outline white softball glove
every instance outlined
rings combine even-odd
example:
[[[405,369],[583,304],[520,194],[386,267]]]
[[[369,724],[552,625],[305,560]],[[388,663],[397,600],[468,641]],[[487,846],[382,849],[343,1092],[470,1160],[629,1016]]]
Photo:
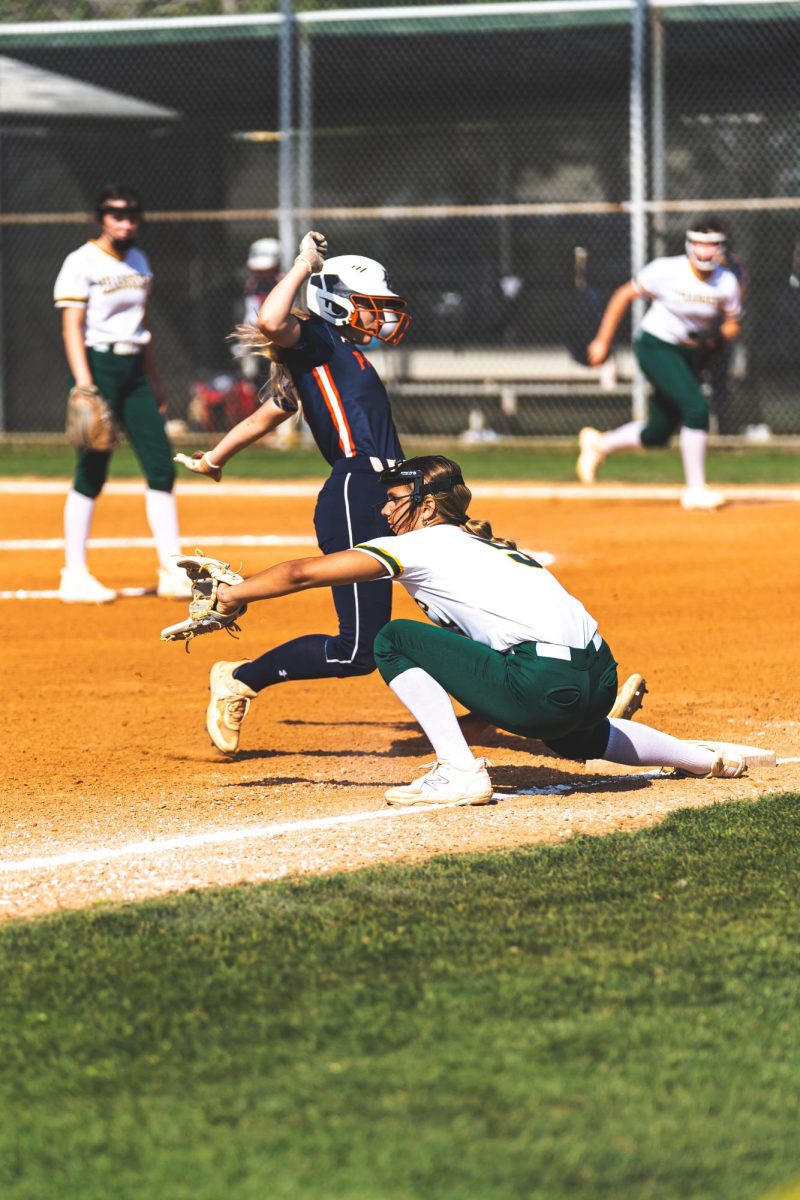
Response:
[[[243,582],[242,576],[231,570],[228,564],[198,552],[195,556],[175,557],[176,566],[185,571],[191,583],[192,598],[189,604],[189,619],[162,629],[160,637],[162,641],[185,641],[188,652],[189,641],[198,636],[224,629],[234,637],[240,630],[237,620],[247,611],[247,604],[240,605],[233,612],[223,613],[217,608],[217,594],[220,583],[234,585]]]

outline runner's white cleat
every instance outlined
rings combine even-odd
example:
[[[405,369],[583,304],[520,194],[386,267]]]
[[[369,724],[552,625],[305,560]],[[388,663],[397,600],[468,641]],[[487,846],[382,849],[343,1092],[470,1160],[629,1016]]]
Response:
[[[190,581],[185,572],[181,568],[159,567],[158,572],[157,597],[176,600],[188,600],[192,598],[192,590]]]
[[[596,481],[596,473],[606,456],[603,434],[599,431],[590,427],[585,427],[580,430],[579,437],[579,455],[576,466],[576,470],[579,480],[586,485],[593,485]]]
[[[400,807],[447,805],[468,806],[484,805],[491,801],[493,790],[487,769],[488,760],[481,758],[475,760],[471,767],[463,769],[444,761],[437,761],[425,774],[408,785],[389,788],[384,794],[389,805]]]
[[[103,585],[89,572],[87,567],[81,568],[62,568],[60,574],[60,583],[58,591],[58,597],[63,603],[76,604],[82,603],[89,604],[104,604],[112,602],[117,598],[117,592]]]
[[[629,720],[643,707],[643,697],[647,693],[646,680],[639,674],[632,674],[620,687],[616,700],[607,716],[619,719]]]
[[[257,693],[247,685],[233,677],[233,671],[250,660],[242,660],[235,662],[220,661],[213,665],[210,672],[209,688],[211,696],[206,715],[206,728],[215,747],[223,753],[229,755],[235,754],[238,748],[242,723],[249,709],[251,699],[256,697]]]
[[[725,497],[721,492],[704,487],[686,487],[683,492],[681,498],[681,506],[684,510],[713,511],[722,507],[726,502]]]
[[[737,778],[745,774],[747,770],[747,766],[741,754],[730,749],[716,754],[710,769],[708,778]]]

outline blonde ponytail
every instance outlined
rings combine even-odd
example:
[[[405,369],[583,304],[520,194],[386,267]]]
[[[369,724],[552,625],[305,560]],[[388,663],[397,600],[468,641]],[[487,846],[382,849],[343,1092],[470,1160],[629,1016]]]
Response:
[[[279,408],[300,411],[301,402],[290,373],[282,358],[282,348],[269,338],[257,325],[239,323],[228,337],[228,341],[236,342],[244,355],[250,354],[265,358],[270,362],[270,372],[269,379],[259,391],[259,398],[262,403],[268,398],[272,398]]]

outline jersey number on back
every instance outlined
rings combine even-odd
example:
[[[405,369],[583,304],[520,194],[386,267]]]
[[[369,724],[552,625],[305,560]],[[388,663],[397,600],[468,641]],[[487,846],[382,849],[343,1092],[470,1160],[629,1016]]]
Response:
[[[542,569],[540,564],[529,554],[521,550],[512,549],[507,546],[481,538],[475,538],[484,544],[502,552],[511,560],[526,566]]]

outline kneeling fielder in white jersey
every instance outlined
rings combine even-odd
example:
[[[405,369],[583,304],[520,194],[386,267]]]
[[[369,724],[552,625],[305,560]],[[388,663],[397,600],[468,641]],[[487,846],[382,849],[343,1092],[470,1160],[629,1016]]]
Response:
[[[493,791],[484,759],[475,759],[462,733],[450,696],[495,727],[543,741],[560,756],[576,760],[599,759],[631,766],[666,765],[696,776],[735,777],[745,772],[745,759],[730,747],[691,744],[632,721],[608,717],[617,693],[616,664],[590,613],[546,570],[512,543],[476,534],[487,530],[486,523],[470,520],[467,511],[471,496],[457,464],[438,455],[412,458],[382,473],[388,496],[383,511],[395,536],[378,538],[339,553],[281,563],[232,586],[220,585],[216,607],[227,612],[247,603],[316,588],[392,577],[400,582],[435,625],[393,619],[377,634],[375,656],[381,675],[419,723],[434,748],[436,764],[408,786],[390,788],[385,795],[391,805],[488,804]],[[231,696],[221,701],[218,719],[240,725],[252,694],[233,671]]]

